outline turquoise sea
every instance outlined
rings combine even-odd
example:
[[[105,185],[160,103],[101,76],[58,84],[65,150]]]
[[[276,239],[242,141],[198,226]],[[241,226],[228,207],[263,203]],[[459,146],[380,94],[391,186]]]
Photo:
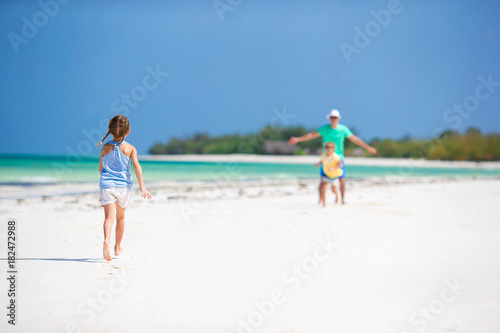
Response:
[[[141,161],[146,182],[170,181],[194,181],[261,180],[310,179],[318,179],[319,169],[307,164],[259,163],[247,163],[183,162],[161,161]],[[0,185],[10,185],[27,186],[35,184],[86,183],[98,182],[99,176],[98,169],[99,161],[98,157],[42,156],[0,155]],[[346,174],[349,179],[361,179],[377,177],[464,177],[468,178],[483,177],[491,177],[500,178],[500,171],[471,168],[444,168],[414,167],[360,166],[346,165]]]

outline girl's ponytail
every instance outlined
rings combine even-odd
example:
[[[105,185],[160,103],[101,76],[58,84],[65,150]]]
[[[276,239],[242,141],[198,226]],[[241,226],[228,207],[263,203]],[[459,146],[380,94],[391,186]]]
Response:
[[[109,134],[110,133],[109,129],[106,135],[105,135],[101,142],[97,143],[96,146],[97,147],[103,143],[103,142]]]
[[[114,145],[120,145],[124,140],[130,129],[129,121],[127,117],[122,115],[116,115],[109,121],[108,126],[108,132],[104,137],[101,142],[97,143],[96,146],[97,147],[103,143],[106,138],[110,133],[113,135],[113,139],[121,139],[121,141]]]

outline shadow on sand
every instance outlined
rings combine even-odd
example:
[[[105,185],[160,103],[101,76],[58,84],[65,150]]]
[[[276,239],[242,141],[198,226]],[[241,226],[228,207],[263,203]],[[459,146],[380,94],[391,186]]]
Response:
[[[102,258],[17,258],[14,260],[18,261],[22,261],[20,260],[27,261],[41,260],[52,261],[72,261],[76,262],[93,263],[100,263],[107,262]],[[7,260],[7,258],[0,258],[0,260]]]

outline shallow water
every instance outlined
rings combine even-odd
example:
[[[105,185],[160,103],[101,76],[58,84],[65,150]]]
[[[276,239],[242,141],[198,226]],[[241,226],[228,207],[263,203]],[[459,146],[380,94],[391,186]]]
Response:
[[[245,181],[250,180],[267,181],[301,179],[319,179],[319,169],[310,164],[258,163],[246,163],[232,162],[226,163],[208,162],[141,161],[145,182],[207,181],[223,182],[229,180]],[[87,183],[98,183],[99,177],[98,169],[99,163],[98,157],[36,156],[37,155],[24,156],[2,155],[0,159],[0,185],[28,186],[36,184]],[[463,177],[467,178],[488,177],[500,177],[500,170],[490,170],[475,168],[427,167],[387,166],[363,166],[346,164],[346,175],[349,179],[388,178],[394,179],[418,177]]]

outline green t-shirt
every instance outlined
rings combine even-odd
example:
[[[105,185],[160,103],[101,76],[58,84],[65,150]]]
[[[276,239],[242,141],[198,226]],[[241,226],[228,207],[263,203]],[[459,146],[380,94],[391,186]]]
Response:
[[[339,123],[336,128],[332,128],[330,124],[328,124],[321,127],[316,131],[322,136],[323,142],[323,146],[329,141],[333,142],[336,146],[335,151],[340,157],[342,159],[344,159],[344,140],[353,134],[347,127]]]

